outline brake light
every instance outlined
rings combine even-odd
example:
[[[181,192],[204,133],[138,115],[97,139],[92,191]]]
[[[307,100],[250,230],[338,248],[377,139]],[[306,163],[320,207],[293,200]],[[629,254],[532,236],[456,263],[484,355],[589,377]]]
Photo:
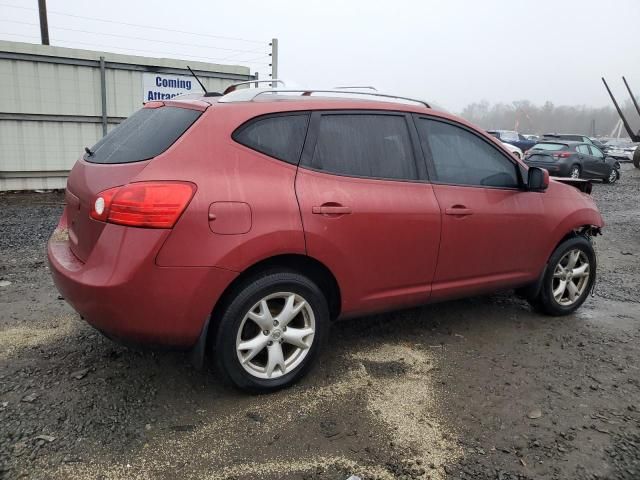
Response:
[[[553,157],[556,158],[567,158],[571,156],[573,154],[570,152],[559,152],[561,153],[557,153],[553,154]]]
[[[110,223],[137,227],[154,228],[172,228],[175,224],[192,198],[196,190],[195,185],[185,182],[137,182],[122,186],[109,189],[100,193],[94,198],[90,215],[93,219]]]

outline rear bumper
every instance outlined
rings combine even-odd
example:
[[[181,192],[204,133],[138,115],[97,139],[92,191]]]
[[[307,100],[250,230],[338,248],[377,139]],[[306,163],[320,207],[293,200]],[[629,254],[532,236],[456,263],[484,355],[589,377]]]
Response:
[[[68,303],[91,325],[110,336],[131,342],[187,348],[194,345],[219,296],[238,273],[213,267],[160,267],[155,264],[155,258],[168,233],[166,230],[140,229],[111,225],[106,225],[95,247],[85,263],[81,262],[71,251],[63,228],[55,231],[48,244],[48,258],[55,285]]]

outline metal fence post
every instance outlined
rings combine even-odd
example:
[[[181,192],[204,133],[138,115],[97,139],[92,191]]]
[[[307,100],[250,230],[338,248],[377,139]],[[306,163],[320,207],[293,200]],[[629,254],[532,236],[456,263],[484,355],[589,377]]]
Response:
[[[272,49],[271,56],[271,79],[278,79],[278,39],[273,37],[271,44],[271,51]],[[275,87],[276,85],[272,83],[270,86]]]
[[[107,109],[106,86],[106,76],[105,59],[102,55],[100,58],[100,74],[101,92],[102,114],[102,124],[103,136],[107,135]]]

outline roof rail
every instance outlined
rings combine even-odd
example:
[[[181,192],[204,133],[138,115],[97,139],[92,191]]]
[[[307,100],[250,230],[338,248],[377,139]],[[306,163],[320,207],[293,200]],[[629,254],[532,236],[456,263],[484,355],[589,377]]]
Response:
[[[373,92],[368,92],[339,89],[278,89],[247,89],[236,91],[232,91],[220,98],[219,102],[226,103],[248,101],[253,101],[259,96],[265,94],[299,94],[302,96],[310,96],[315,93],[336,94],[343,95],[368,96],[385,99],[403,100],[417,103],[431,109],[430,104],[423,100],[396,95]]]
[[[377,91],[379,90],[375,87],[371,86],[360,86],[354,85],[356,86],[337,86],[333,88],[336,89],[366,89],[370,90],[378,92]]]
[[[224,90],[223,95],[230,93],[236,90],[238,86],[245,85],[257,84],[262,83],[270,83],[274,84],[278,83],[283,85],[281,86],[286,86],[286,84],[283,80],[275,79],[270,79],[268,80],[256,80],[237,82],[230,85]]]

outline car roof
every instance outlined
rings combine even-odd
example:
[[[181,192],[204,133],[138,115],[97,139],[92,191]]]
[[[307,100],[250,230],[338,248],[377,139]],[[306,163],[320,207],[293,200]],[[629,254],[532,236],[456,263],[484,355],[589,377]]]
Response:
[[[321,90],[309,89],[297,89],[293,90],[283,89],[247,88],[232,91],[233,85],[228,93],[222,94],[215,92],[180,95],[171,99],[172,102],[205,103],[212,106],[251,104],[255,106],[267,104],[279,104],[282,111],[328,109],[336,108],[345,109],[389,109],[419,113],[430,112],[434,110],[446,112],[446,110],[436,104],[422,100],[378,92],[344,90],[340,89]]]

